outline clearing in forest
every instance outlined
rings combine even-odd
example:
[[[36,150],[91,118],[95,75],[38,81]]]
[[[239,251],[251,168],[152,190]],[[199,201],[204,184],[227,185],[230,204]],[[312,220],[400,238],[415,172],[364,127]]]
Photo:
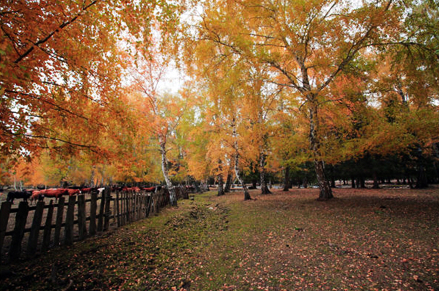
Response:
[[[383,190],[359,189],[336,189],[334,193],[336,198],[325,202],[316,201],[319,189],[294,189],[288,192],[276,191],[268,195],[259,195],[257,190],[251,193],[253,200],[243,202],[244,194],[237,192],[218,197],[212,192],[196,196],[194,201],[189,200],[179,201],[178,208],[167,208],[157,216],[140,221],[117,231],[77,243],[72,247],[54,249],[47,254],[34,260],[1,267],[0,290],[130,290],[360,290],[439,290],[439,189],[431,188],[426,190],[393,189]]]

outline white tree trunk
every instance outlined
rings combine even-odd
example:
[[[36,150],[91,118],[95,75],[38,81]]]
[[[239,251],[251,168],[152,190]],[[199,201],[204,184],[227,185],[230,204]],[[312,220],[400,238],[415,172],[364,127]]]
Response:
[[[237,125],[233,124],[233,136],[235,140],[234,142],[235,154],[235,163],[234,168],[236,177],[239,182],[243,188],[244,192],[245,195],[244,200],[250,200],[251,198],[249,192],[240,175],[239,168],[239,157],[240,159],[239,152],[239,148],[238,143],[236,139],[237,134],[236,131],[236,126]]]
[[[169,177],[168,170],[166,154],[166,138],[164,138],[160,136],[159,138],[161,157],[161,163],[163,175],[169,192],[170,197],[170,204],[173,206],[177,206],[177,200],[175,190]]]

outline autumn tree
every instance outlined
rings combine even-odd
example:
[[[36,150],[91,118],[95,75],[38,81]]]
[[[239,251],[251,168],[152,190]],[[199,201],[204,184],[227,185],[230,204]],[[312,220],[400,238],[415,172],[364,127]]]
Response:
[[[360,5],[349,2],[333,1],[314,1],[310,2],[294,1],[275,2],[262,0],[250,1],[207,1],[198,28],[198,36],[201,40],[214,42],[230,49],[235,58],[242,58],[250,62],[270,65],[273,71],[272,82],[296,92],[294,96],[303,103],[302,108],[309,122],[309,146],[312,152],[316,172],[320,189],[319,199],[324,200],[333,197],[331,189],[325,177],[323,153],[321,147],[322,141],[320,107],[332,99],[327,89],[343,72],[346,66],[352,62],[360,53],[377,39],[386,37],[384,31],[398,26],[399,7],[395,1],[375,2],[365,2]]]
[[[2,65],[0,69],[1,118],[0,123],[0,143],[2,155],[31,155],[43,148],[54,149],[61,149],[60,153],[70,155],[68,148],[73,148],[92,151],[99,155],[103,155],[97,141],[99,136],[111,127],[105,121],[123,117],[119,115],[124,104],[120,102],[122,83],[122,76],[125,66],[123,56],[125,37],[129,35],[139,41],[147,44],[153,22],[157,30],[160,25],[169,33],[175,21],[175,12],[179,8],[174,4],[140,1],[130,4],[125,1],[109,1],[87,0],[83,1],[3,1],[0,7],[1,30],[0,35],[0,56]],[[67,127],[77,132],[66,140],[64,133]]]
[[[159,84],[163,81],[164,75],[171,59],[168,56],[160,51],[161,42],[157,38],[151,37],[149,46],[137,47],[130,70],[130,75],[132,79],[133,89],[143,96],[143,104],[140,104],[139,110],[144,120],[143,122],[149,124],[150,130],[142,134],[147,135],[152,134],[157,138],[160,155],[162,174],[170,194],[170,203],[174,206],[178,205],[175,190],[170,177],[170,163],[169,156],[171,139],[176,139],[177,131],[181,118],[187,107],[184,98],[170,95],[164,95],[159,90]]]
[[[251,198],[243,178],[243,171],[251,161],[257,161],[258,153],[254,132],[255,128],[251,128],[251,119],[249,114],[254,115],[253,109],[260,105],[249,101],[251,93],[247,91],[251,86],[247,75],[249,68],[244,62],[228,57],[230,53],[227,48],[221,47],[214,43],[205,42],[189,43],[185,47],[187,55],[186,62],[190,73],[194,75],[204,93],[206,99],[205,130],[211,133],[208,148],[207,156],[213,165],[213,171],[220,181],[226,177],[231,180],[230,169],[243,188],[245,201]]]

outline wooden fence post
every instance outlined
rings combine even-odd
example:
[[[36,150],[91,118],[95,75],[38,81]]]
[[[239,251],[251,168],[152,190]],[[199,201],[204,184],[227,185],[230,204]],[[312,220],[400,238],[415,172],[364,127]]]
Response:
[[[48,211],[45,224],[43,237],[42,250],[40,251],[45,252],[49,249],[51,233],[52,225],[52,220],[54,209],[53,200],[51,200],[48,209]]]
[[[54,245],[57,246],[60,244],[60,237],[61,229],[63,221],[64,208],[65,204],[65,199],[64,197],[60,197],[58,201],[57,214],[56,219],[55,234],[54,241]]]
[[[137,221],[138,219],[138,196],[134,191],[133,194],[133,205],[134,203],[133,210],[133,221]]]
[[[148,195],[145,197],[146,201],[145,217],[148,217],[149,215],[151,203],[152,198],[151,200],[152,195],[151,197],[152,193],[151,195]]]
[[[105,191],[102,191],[101,195],[101,199],[99,209],[100,209],[98,217],[98,225],[97,229],[98,231],[102,231],[103,229],[104,210],[105,202]]]
[[[67,212],[66,220],[65,225],[65,234],[64,241],[66,245],[72,245],[73,243],[73,237],[74,217],[74,211],[76,199],[76,196],[69,196]]]
[[[140,215],[141,219],[145,218],[145,213],[146,197],[146,193],[141,196],[141,204]]]
[[[125,222],[126,224],[130,222],[129,209],[130,211],[129,204],[129,195],[128,191],[126,191],[125,196],[125,208],[126,220]]]
[[[115,226],[118,227],[117,223],[116,208],[117,206],[116,205],[117,201],[115,197],[114,199],[111,195],[111,199],[113,202],[113,209],[112,207],[113,211],[112,210],[113,214],[113,224],[117,225]],[[110,195],[111,193],[111,187],[110,189]]]
[[[125,225],[124,224],[125,217],[124,216],[124,206],[123,202],[124,204],[123,196],[124,198],[123,192],[119,192],[119,214],[121,226]]]
[[[87,235],[86,219],[87,217],[86,209],[85,196],[83,195],[79,195],[78,198],[78,224],[79,240],[84,240]]]
[[[33,219],[30,233],[29,238],[27,251],[27,255],[30,257],[34,256],[36,252],[39,234],[43,215],[44,207],[45,204],[44,201],[38,201],[36,207]]]
[[[13,261],[19,258],[20,256],[23,237],[26,224],[26,222],[29,210],[29,206],[27,202],[22,201],[19,205],[18,211],[16,215],[16,221],[14,231],[12,236],[12,240],[9,254],[10,260]]]
[[[117,223],[117,227],[120,227],[121,226],[120,211],[119,202],[120,204],[119,195],[119,191],[116,191],[116,209]]]
[[[1,258],[1,253],[3,246],[5,236],[7,228],[9,217],[11,207],[12,203],[10,202],[3,202],[1,206],[0,213],[0,256]]]
[[[124,223],[123,223],[124,225],[128,223],[128,212],[127,208],[128,198],[128,192],[125,191],[124,196],[123,201],[122,201],[124,209],[123,216]]]
[[[104,188],[106,189],[102,192],[105,193],[105,214],[104,227],[104,231],[108,230],[109,229],[110,213],[111,215],[110,206],[111,196],[111,192],[110,188]]]
[[[95,192],[91,194],[90,214],[90,219],[89,232],[90,236],[94,236],[96,233],[96,221],[97,203],[98,193]]]

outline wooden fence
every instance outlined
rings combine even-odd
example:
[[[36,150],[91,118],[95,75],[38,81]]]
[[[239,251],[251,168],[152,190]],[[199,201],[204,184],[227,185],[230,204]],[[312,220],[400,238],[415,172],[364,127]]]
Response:
[[[0,263],[4,264],[19,259],[30,258],[39,253],[43,253],[53,247],[61,245],[72,245],[74,241],[79,241],[112,228],[116,228],[147,217],[153,213],[157,213],[159,209],[169,204],[169,193],[165,188],[155,193],[112,192],[107,187],[100,196],[96,193],[59,198],[55,205],[53,198],[47,205],[45,201],[36,202],[36,206],[32,206],[25,202],[20,202],[18,208],[12,208],[11,202],[3,202],[0,208]],[[188,192],[182,187],[176,187],[177,198],[188,198]]]

